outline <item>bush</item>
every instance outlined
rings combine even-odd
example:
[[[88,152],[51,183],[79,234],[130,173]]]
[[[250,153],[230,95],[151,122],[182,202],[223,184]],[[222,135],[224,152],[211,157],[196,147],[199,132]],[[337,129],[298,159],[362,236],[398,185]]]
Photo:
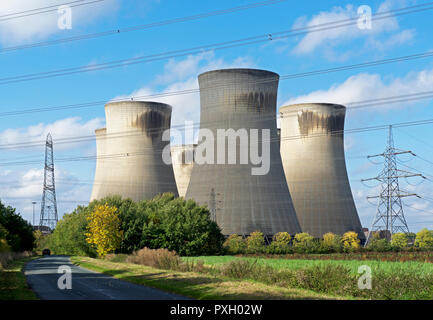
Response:
[[[247,246],[247,245],[244,239],[240,236],[236,234],[232,234],[234,235],[230,235],[224,243],[223,245],[229,254],[241,254],[246,252]]]
[[[286,232],[280,232],[274,235],[272,243],[267,247],[267,252],[271,254],[286,254],[291,252],[292,251],[290,246],[291,238],[290,234]]]
[[[395,233],[392,237],[391,243],[393,247],[398,249],[400,250],[405,248],[408,246],[408,242],[409,240],[406,234],[402,233]]]
[[[0,225],[3,227],[1,232],[4,234],[6,229],[6,234],[5,238],[12,251],[18,252],[27,251],[31,251],[33,248],[35,239],[33,235],[33,227],[18,214],[16,213],[16,209],[9,207],[5,207],[0,201]],[[5,245],[3,240],[3,246]]]
[[[103,257],[107,254],[113,252],[120,247],[120,245],[123,239],[123,230],[120,230],[121,222],[118,213],[117,208],[106,205],[101,205],[96,207],[92,213],[85,218],[88,220],[88,233],[86,233],[86,241],[96,247],[97,252],[100,257]]]
[[[343,247],[345,251],[350,252],[356,251],[360,249],[360,241],[356,232],[350,231],[344,234],[342,238]]]
[[[179,270],[182,263],[181,259],[175,252],[164,249],[155,249],[143,248],[129,256],[126,260],[129,263],[133,263],[152,267],[160,269],[171,270]]]
[[[423,229],[417,233],[416,236],[415,242],[415,246],[422,249],[433,249],[433,232],[428,230],[429,229]]]
[[[256,231],[257,232],[252,232],[247,239],[247,251],[250,253],[261,253],[265,252],[266,247],[265,246],[264,236],[262,232]]]
[[[221,274],[225,276],[237,279],[254,278],[254,275],[259,274],[260,267],[257,264],[257,260],[251,261],[244,259],[240,259],[238,260],[234,260],[222,265],[220,269]]]
[[[47,237],[47,245],[53,253],[64,255],[74,255],[95,257],[97,256],[96,251],[86,240],[86,232],[88,224],[87,218],[89,214],[88,208],[80,206],[69,214],[65,214],[62,219],[58,223],[53,233]]]
[[[10,263],[11,262],[18,259],[29,257],[33,255],[33,253],[29,251],[25,251],[23,252],[6,252],[0,253],[0,270],[1,270],[7,267]]]
[[[329,232],[329,233],[324,234],[321,243],[321,248],[323,252],[342,252],[343,250],[342,237],[333,233]]]
[[[388,252],[392,250],[392,247],[390,242],[386,239],[374,239],[367,245],[367,249],[371,251],[378,252]]]
[[[315,241],[314,240],[313,236],[312,236],[307,233],[299,233],[295,235],[293,243],[293,247],[297,253],[311,253],[315,252],[318,248],[317,242]]]

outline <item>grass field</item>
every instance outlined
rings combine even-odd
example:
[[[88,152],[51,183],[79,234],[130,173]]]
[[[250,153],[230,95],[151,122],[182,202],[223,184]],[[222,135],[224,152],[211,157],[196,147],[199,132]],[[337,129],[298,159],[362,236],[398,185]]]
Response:
[[[269,285],[254,281],[244,280],[240,281],[217,275],[213,275],[194,272],[182,272],[157,269],[146,266],[120,262],[115,262],[99,259],[95,259],[84,257],[72,257],[71,261],[76,264],[85,268],[138,284],[152,287],[175,293],[197,299],[213,300],[217,299],[240,300],[248,299],[271,300],[283,300],[306,299],[322,300],[327,299],[353,299],[349,297],[334,295],[314,292],[314,291],[296,288],[285,288]]]
[[[366,265],[370,267],[373,272],[382,272],[392,274],[398,271],[403,271],[412,274],[424,275],[433,273],[433,264],[415,261],[399,262],[393,262],[373,260],[301,260],[295,259],[273,258],[243,257],[227,256],[203,256],[199,257],[182,258],[186,261],[196,261],[201,260],[208,266],[219,266],[228,262],[238,260],[242,260],[257,261],[257,265],[264,265],[272,267],[279,270],[284,269],[299,270],[307,267],[333,265],[342,265],[350,269],[352,274],[357,274],[359,266]]]
[[[4,269],[0,269],[0,300],[36,300],[37,298],[33,291],[28,287],[26,280],[23,270],[24,264],[35,257],[27,257],[10,262]]]

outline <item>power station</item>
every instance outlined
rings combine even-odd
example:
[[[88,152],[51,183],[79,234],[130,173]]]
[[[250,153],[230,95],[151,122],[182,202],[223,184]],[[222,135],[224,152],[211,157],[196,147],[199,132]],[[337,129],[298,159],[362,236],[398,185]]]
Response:
[[[95,177],[91,200],[117,195],[137,201],[150,199],[159,194],[169,192],[208,206],[213,220],[217,222],[224,235],[237,234],[246,236],[255,231],[261,231],[268,239],[279,232],[298,233],[306,231],[318,239],[328,232],[343,234],[348,231],[356,231],[361,240],[365,238],[354,202],[347,174],[344,150],[344,138],[345,106],[321,103],[300,104],[282,107],[280,111],[281,129],[276,127],[276,106],[279,75],[269,71],[253,69],[223,69],[202,73],[198,78],[200,90],[200,127],[198,144],[171,146],[167,135],[163,140],[163,133],[170,128],[172,107],[166,104],[153,102],[127,101],[109,103],[105,106],[106,128],[96,130],[97,158]],[[163,160],[163,151],[169,149],[172,165]]]
[[[202,73],[199,77],[201,108],[199,142],[194,156],[205,156],[211,158],[210,154],[214,155],[213,159],[218,162],[199,164],[195,160],[186,196],[187,199],[193,199],[202,204],[207,204],[215,213],[215,218],[224,235],[237,234],[246,235],[258,230],[268,237],[283,231],[293,234],[301,232],[284,174],[278,142],[276,122],[276,106],[279,77],[276,73],[252,69],[225,69]],[[239,135],[234,141],[235,148],[229,148],[231,141],[225,141],[223,150],[218,150],[217,142],[213,143],[212,150],[206,150],[206,155],[200,154],[201,143],[210,141],[200,141],[200,135],[206,133],[216,138],[222,130],[231,130]],[[241,164],[241,152],[246,153],[249,145],[250,157],[253,153],[266,154],[264,144],[269,145],[270,167],[265,174],[253,175],[252,173],[257,166],[249,159]],[[258,149],[252,148],[254,137],[258,140]],[[266,131],[270,135],[266,138],[262,138]],[[252,134],[252,130],[257,130],[257,137]],[[241,132],[247,133],[246,139]],[[245,138],[248,143],[241,143]],[[231,156],[235,161],[228,161]],[[223,165],[219,160],[225,160]]]
[[[164,132],[170,129],[172,107],[166,104],[153,102],[130,101],[109,103],[105,106],[106,120],[106,128],[96,130],[97,160],[94,185],[91,200],[99,199],[112,195],[120,195],[125,198],[130,198],[135,201],[150,199],[159,194],[170,192],[178,196],[172,165],[164,163],[162,155],[164,148],[169,145],[171,141],[164,141],[162,137]]]
[[[362,241],[365,238],[354,202],[347,174],[344,150],[344,125],[346,108],[342,105],[318,103],[310,103],[285,106],[280,108],[281,142],[281,154],[286,178],[299,222],[303,231],[320,238],[326,233],[330,232],[341,235],[348,231],[356,231]]]

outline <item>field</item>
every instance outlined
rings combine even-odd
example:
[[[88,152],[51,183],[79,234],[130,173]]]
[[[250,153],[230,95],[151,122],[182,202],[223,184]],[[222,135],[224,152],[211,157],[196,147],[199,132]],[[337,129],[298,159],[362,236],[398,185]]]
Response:
[[[349,268],[352,274],[358,274],[358,268],[363,265],[367,265],[371,268],[373,273],[378,272],[389,274],[401,271],[413,274],[425,275],[428,274],[433,274],[433,264],[415,261],[400,262],[396,262],[373,260],[345,260],[299,259],[275,258],[247,257],[223,256],[200,256],[202,257],[182,258],[186,261],[192,261],[196,262],[200,260],[204,262],[205,265],[218,267],[231,261],[242,260],[250,261],[262,266],[269,266],[278,270],[282,270],[286,269],[293,270],[298,270],[314,266],[323,267],[327,265],[332,265],[334,266],[341,265]]]
[[[304,259],[293,259],[300,256],[222,256],[180,257],[175,255],[159,256],[163,264],[157,266],[153,265],[152,255],[139,261],[127,261],[128,255],[113,255],[108,259],[96,259],[73,257],[74,262],[88,268],[106,273],[125,280],[147,285],[199,299],[240,299],[244,298],[261,299],[343,299],[406,300],[433,299],[433,264],[429,262],[411,261],[396,261],[362,260],[359,255],[357,260],[347,260],[341,255],[332,260],[330,255],[315,256],[311,255]],[[358,268],[365,265],[371,267],[370,288],[359,287],[360,281],[365,274],[358,274]],[[422,254],[414,258],[419,260]],[[393,255],[393,260],[399,257]],[[389,256],[381,255],[387,259]]]

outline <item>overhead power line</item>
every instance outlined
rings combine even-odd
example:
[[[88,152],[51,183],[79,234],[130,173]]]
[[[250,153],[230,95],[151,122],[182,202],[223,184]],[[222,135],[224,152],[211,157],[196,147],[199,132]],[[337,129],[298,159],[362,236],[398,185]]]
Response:
[[[337,131],[330,133],[323,133],[311,134],[307,136],[298,135],[290,136],[286,136],[278,138],[278,141],[312,138],[320,137],[326,135],[338,135],[350,133],[359,133],[373,131],[385,130],[389,128],[389,125],[378,125],[376,126],[348,129]],[[96,159],[102,159],[107,160],[115,158],[129,157],[150,154],[146,151],[141,152],[115,154],[99,156],[72,157],[56,159],[56,162],[92,161]],[[78,136],[74,137],[61,139],[56,140],[55,145],[92,141],[96,138],[93,136]],[[41,143],[30,142],[32,143],[6,144],[0,145],[0,149],[12,149],[36,147],[41,146]],[[407,122],[392,124],[393,127],[408,127],[420,125],[433,124],[433,119],[422,120]],[[35,160],[29,161],[13,161],[0,163],[0,166],[10,166],[25,165],[38,163],[41,161]],[[124,133],[116,136],[107,137],[106,139],[113,139],[133,135],[131,133],[127,135]],[[277,141],[277,139],[271,139],[271,141]]]
[[[365,62],[356,64],[342,66],[331,68],[321,69],[300,73],[279,76],[279,80],[288,80],[326,74],[344,71],[376,66],[419,59],[433,57],[433,51],[428,51],[426,52],[420,53],[385,59]],[[0,117],[10,116],[33,113],[47,112],[61,110],[75,109],[91,107],[105,104],[109,102],[125,101],[123,97],[122,99],[110,99],[57,106],[42,106],[37,108],[0,112]],[[161,98],[175,96],[179,95],[196,94],[204,90],[209,90],[228,87],[230,87],[234,84],[229,83],[222,85],[214,86],[203,89],[196,88],[192,89],[166,92],[148,95],[140,95],[128,97],[131,100],[139,100]],[[396,96],[400,99],[405,98],[413,98],[417,97],[421,99],[429,98],[433,97],[433,91],[428,91],[411,94]],[[267,78],[247,83],[250,84],[254,84],[272,82],[278,80],[274,77],[269,77]],[[356,104],[358,102],[352,102],[354,108]]]
[[[1,48],[0,53],[15,51],[31,48],[48,46],[65,43],[98,38],[126,33],[141,30],[146,30],[167,25],[202,19],[210,17],[228,14],[261,7],[273,5],[288,1],[289,0],[268,0],[266,1],[257,2],[242,6],[238,6],[230,8],[212,11],[194,15],[176,18],[145,24],[137,25],[91,33],[75,36],[46,41],[37,42],[23,45]]]
[[[353,18],[350,22],[344,23],[332,22],[324,24],[309,26],[298,32],[293,29],[260,35],[229,41],[222,42],[201,46],[185,49],[170,51],[143,56],[117,60],[96,64],[68,68],[42,72],[0,78],[0,85],[42,79],[103,70],[122,67],[130,65],[145,63],[163,60],[195,54],[203,53],[205,51],[211,51],[220,50],[255,44],[296,36],[308,33],[324,31],[354,25],[358,23],[358,18]],[[390,11],[379,13],[373,16],[371,20],[381,20],[397,16],[426,11],[433,9],[433,3],[430,3],[429,6],[415,9],[409,7],[398,9],[400,12],[393,14],[389,14]]]

